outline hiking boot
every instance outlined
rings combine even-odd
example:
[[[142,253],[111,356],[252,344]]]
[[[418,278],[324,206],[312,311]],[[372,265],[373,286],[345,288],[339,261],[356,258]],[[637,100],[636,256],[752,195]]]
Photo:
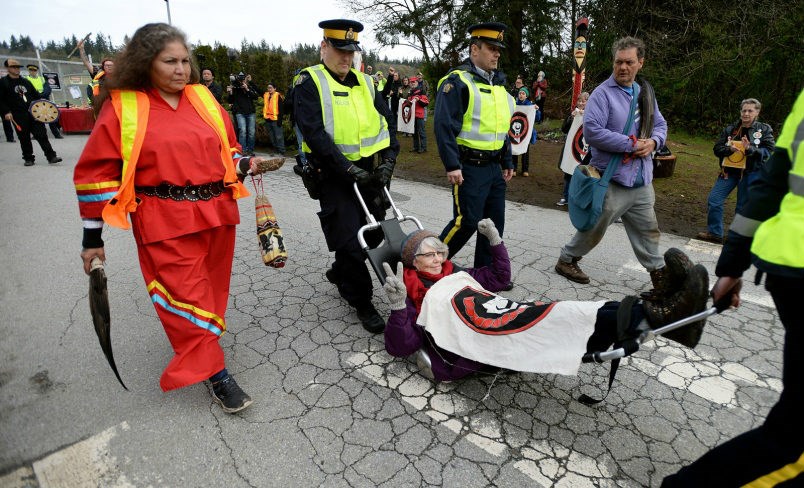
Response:
[[[214,400],[221,405],[223,411],[227,413],[235,413],[245,409],[253,403],[251,397],[242,390],[231,375],[227,375],[225,378],[212,384],[212,392]]]
[[[701,240],[718,244],[723,244],[724,240],[722,236],[719,236],[708,231],[700,232],[695,236],[696,239]]]
[[[692,262],[684,252],[676,248],[669,248],[664,255],[665,267],[650,272],[651,279],[653,287],[649,292],[644,292],[640,294],[642,299],[653,301],[669,296],[680,290],[693,267]]]
[[[33,159],[25,159],[24,162],[24,166],[33,166],[35,163]]]
[[[590,278],[581,270],[577,263],[582,258],[576,257],[569,263],[563,261],[559,258],[554,270],[559,274],[572,281],[583,284],[587,284],[590,282]]]
[[[53,155],[53,156],[48,158],[49,165],[50,164],[54,164],[58,163],[62,161],[62,158],[57,156],[58,155]]]
[[[643,302],[647,319],[652,329],[658,328],[700,312],[706,308],[709,294],[708,283],[708,273],[705,267],[699,264],[693,267],[683,284],[681,289],[672,295],[656,301]],[[695,347],[700,339],[706,321],[705,319],[663,334],[667,338],[673,340],[691,348]]]
[[[373,304],[370,301],[356,306],[355,307],[357,315],[364,329],[373,334],[383,333],[386,323],[379,314]]]

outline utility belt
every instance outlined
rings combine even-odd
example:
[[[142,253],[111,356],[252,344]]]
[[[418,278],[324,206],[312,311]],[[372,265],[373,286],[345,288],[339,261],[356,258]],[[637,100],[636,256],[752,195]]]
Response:
[[[195,185],[180,186],[164,182],[156,186],[135,186],[135,192],[143,194],[147,196],[155,196],[164,199],[171,199],[177,201],[195,201],[202,200],[206,201],[219,196],[224,192],[225,188],[223,181]]]
[[[465,165],[480,166],[486,166],[492,164],[500,164],[503,153],[502,149],[498,150],[481,150],[469,148],[465,146],[459,145],[459,158],[461,163]]]

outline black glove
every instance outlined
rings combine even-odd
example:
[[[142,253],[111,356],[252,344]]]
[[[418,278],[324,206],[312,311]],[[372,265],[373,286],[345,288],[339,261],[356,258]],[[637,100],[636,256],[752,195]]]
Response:
[[[375,169],[374,174],[377,178],[378,182],[380,186],[384,186],[390,183],[393,173],[396,162],[394,159],[386,158],[382,160],[380,165]]]
[[[370,173],[354,165],[352,165],[348,168],[347,172],[354,180],[360,187],[374,186],[374,179]]]

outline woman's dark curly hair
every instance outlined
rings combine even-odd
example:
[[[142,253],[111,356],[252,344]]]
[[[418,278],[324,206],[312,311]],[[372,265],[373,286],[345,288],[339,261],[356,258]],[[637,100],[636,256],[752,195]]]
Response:
[[[200,79],[199,71],[191,54],[191,50],[184,33],[180,30],[170,25],[162,23],[151,23],[140,27],[114,61],[114,72],[108,76],[94,105],[97,113],[108,95],[108,90],[113,89],[143,90],[152,88],[150,72],[153,61],[157,56],[169,43],[177,41],[182,43],[190,55],[191,72],[189,82],[191,84],[198,83]]]

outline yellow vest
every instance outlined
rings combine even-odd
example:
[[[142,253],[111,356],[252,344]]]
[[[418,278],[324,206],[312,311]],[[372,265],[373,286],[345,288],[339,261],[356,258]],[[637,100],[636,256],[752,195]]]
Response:
[[[461,130],[456,138],[457,144],[478,150],[499,150],[503,145],[510,126],[510,121],[515,109],[515,102],[503,85],[494,86],[475,83],[472,74],[466,71],[455,70],[441,79],[438,84],[439,91],[442,83],[452,74],[457,74],[467,87],[469,96],[467,110],[464,114]]]
[[[368,157],[391,145],[386,119],[374,108],[375,90],[372,80],[369,76],[352,69],[358,80],[358,85],[351,88],[342,85],[332,77],[323,64],[305,69],[317,87],[321,104],[325,132],[330,136],[340,152],[350,161],[357,161],[364,157]],[[302,148],[306,152],[311,152],[305,141]]]
[[[134,185],[135,170],[142,146],[148,122],[150,102],[146,93],[132,90],[112,90],[110,94],[111,102],[120,123],[120,149],[123,166],[120,186],[117,193],[104,207],[102,211],[103,220],[108,224],[123,229],[129,229],[128,213],[136,211],[138,205]],[[221,159],[225,169],[224,185],[232,189],[232,194],[235,199],[250,195],[244,185],[238,180],[234,166],[233,158],[238,150],[229,146],[225,125],[217,103],[207,88],[202,85],[186,85],[184,92],[194,109],[205,122],[216,131],[221,143]]]
[[[44,83],[44,78],[40,76],[32,77],[26,74],[25,78],[27,78],[38,92],[41,94],[43,89]]]
[[[804,269],[804,146],[804,90],[799,95],[791,113],[786,120],[776,144],[776,149],[785,149],[792,164],[789,176],[789,190],[782,200],[778,214],[759,225],[754,236],[751,251],[760,260],[775,266]]]

